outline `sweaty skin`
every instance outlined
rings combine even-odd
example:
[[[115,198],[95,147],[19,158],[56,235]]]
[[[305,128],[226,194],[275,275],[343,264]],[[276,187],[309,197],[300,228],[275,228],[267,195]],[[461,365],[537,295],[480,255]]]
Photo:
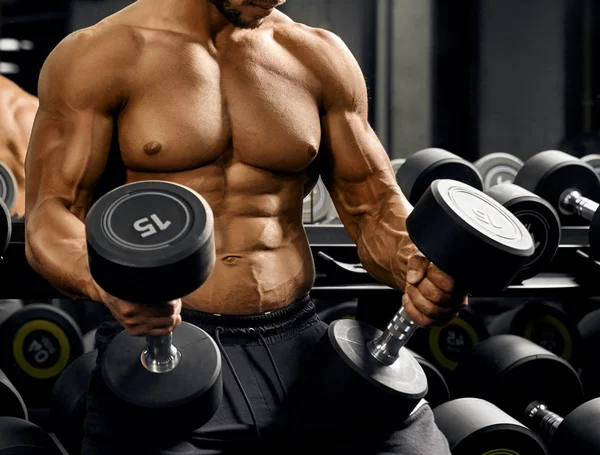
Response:
[[[314,263],[302,222],[302,202],[321,174],[343,223],[358,247],[360,258],[367,271],[382,282],[404,291],[409,265],[414,271],[404,304],[417,323],[424,326],[456,314],[462,305],[450,297],[454,281],[418,255],[405,230],[405,218],[412,209],[396,183],[390,161],[368,121],[367,89],[359,65],[343,42],[332,33],[296,23],[277,10],[248,5],[246,0],[140,0],[91,27],[71,34],[48,56],[39,79],[40,108],[36,118],[27,158],[27,257],[33,268],[67,296],[103,301],[109,299],[91,278],[87,265],[84,220],[100,182],[109,172],[118,184],[157,178],[182,184],[199,192],[209,203],[215,215],[216,267],[207,282],[181,301],[184,307],[220,314],[254,314],[281,308],[310,291],[315,279]],[[236,7],[237,15],[227,13],[225,6]],[[116,156],[118,165],[107,167],[107,162]]]
[[[11,215],[25,216],[25,158],[33,123],[38,107],[38,99],[24,90],[7,78],[0,76],[0,161],[10,169],[14,175],[17,183],[17,195]]]

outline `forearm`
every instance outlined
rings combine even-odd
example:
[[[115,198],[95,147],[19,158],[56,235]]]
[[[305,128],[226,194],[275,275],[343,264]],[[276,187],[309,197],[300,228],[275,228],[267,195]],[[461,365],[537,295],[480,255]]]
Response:
[[[54,287],[62,293],[71,298],[76,299],[98,300],[98,289],[90,274],[88,262],[84,223],[66,208],[64,204],[57,201],[49,201],[27,214],[26,221],[26,256],[31,267]]]
[[[355,241],[357,245],[359,258],[362,264],[369,274],[382,283],[399,290],[403,291],[406,284],[407,265],[409,258],[417,252],[417,248],[410,239],[406,230],[406,218],[412,209],[404,197],[396,192],[391,192],[388,198],[371,211],[367,211],[361,216],[357,218],[355,225]]]

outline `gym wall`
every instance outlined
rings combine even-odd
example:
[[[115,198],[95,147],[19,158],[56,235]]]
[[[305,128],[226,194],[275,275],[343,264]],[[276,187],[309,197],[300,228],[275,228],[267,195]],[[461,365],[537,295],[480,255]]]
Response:
[[[586,9],[595,8],[593,0],[520,1],[466,0],[457,3],[443,0],[290,0],[281,9],[297,21],[328,29],[342,37],[356,57],[365,75],[370,97],[370,120],[391,158],[405,157],[424,147],[443,147],[472,161],[491,152],[507,152],[524,159],[541,150],[560,147],[564,141],[596,125],[581,105],[594,104],[596,83],[584,84],[583,53]],[[133,0],[63,0],[43,1],[3,0],[2,5],[2,37],[35,42],[34,49],[2,53],[2,69],[6,70],[18,65],[20,73],[1,72],[36,95],[38,72],[48,53],[69,32],[89,26],[129,4]]]

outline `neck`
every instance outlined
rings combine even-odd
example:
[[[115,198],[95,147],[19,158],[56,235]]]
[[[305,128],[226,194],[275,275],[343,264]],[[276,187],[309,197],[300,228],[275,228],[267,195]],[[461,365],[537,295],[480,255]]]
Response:
[[[209,37],[213,39],[227,27],[231,25],[209,0],[137,0],[140,2],[146,2],[152,5],[152,13],[155,19],[159,20],[162,24],[169,22],[175,25],[181,32],[192,36],[197,35],[201,35],[205,36],[208,32]]]

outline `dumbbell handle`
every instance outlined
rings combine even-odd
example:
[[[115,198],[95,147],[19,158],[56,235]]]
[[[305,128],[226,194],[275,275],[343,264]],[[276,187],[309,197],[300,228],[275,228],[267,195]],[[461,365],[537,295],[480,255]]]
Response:
[[[599,206],[599,204],[585,197],[575,190],[568,190],[563,193],[560,199],[560,209],[568,214],[576,214],[589,221],[591,221]]]
[[[400,350],[408,341],[416,331],[418,326],[409,318],[403,306],[396,314],[390,322],[387,327],[379,337],[369,342],[367,346],[372,356],[384,365],[392,365],[398,358]]]
[[[177,366],[181,359],[181,352],[172,344],[172,332],[166,335],[152,336],[146,336],[146,348],[141,355],[141,361],[144,367],[149,371],[155,373],[164,373],[172,370]]]
[[[557,414],[550,411],[545,403],[538,401],[534,401],[526,409],[525,413],[528,418],[532,419],[535,423],[538,431],[547,443],[560,425],[564,419]]]

